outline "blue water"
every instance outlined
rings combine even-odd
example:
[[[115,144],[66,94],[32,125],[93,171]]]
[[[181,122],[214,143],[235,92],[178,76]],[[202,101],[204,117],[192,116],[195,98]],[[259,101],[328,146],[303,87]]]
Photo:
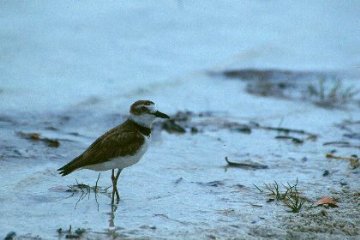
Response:
[[[232,1],[228,2],[210,1],[112,1],[107,3],[62,1],[0,1],[0,66],[1,110],[45,111],[64,109],[90,99],[103,99],[112,101],[111,107],[124,107],[137,98],[136,93],[140,93],[156,99],[157,94],[147,93],[157,84],[175,84],[180,78],[196,86],[196,80],[193,74],[201,71],[243,67],[293,69],[344,70],[358,70],[360,63],[360,21],[358,16],[360,5],[358,1],[302,1],[298,2],[286,1]],[[179,102],[184,100],[172,96],[168,101]]]

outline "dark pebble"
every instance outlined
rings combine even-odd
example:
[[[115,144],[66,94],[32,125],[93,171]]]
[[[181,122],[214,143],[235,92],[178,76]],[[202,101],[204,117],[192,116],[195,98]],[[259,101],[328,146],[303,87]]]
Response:
[[[13,232],[9,232],[4,239],[5,240],[15,240],[16,238],[16,233],[12,231]]]

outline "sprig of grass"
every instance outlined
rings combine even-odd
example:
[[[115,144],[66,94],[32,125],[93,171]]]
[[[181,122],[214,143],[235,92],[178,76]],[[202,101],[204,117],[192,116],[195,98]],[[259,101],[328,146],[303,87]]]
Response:
[[[286,183],[288,184],[282,186],[286,189],[283,191],[281,191],[280,186],[275,180],[273,184],[266,184],[265,182],[263,189],[262,189],[256,185],[254,185],[260,193],[265,193],[268,195],[272,196],[277,201],[282,201],[286,206],[290,208],[291,212],[296,213],[298,213],[301,209],[302,208],[305,201],[305,198],[302,197],[297,187],[298,183],[298,180],[296,180],[295,184],[291,185],[290,183]]]
[[[355,89],[353,86],[345,87],[340,79],[336,79],[331,87],[324,78],[320,78],[317,85],[313,84],[308,85],[307,91],[307,95],[311,98],[313,98],[314,102],[318,105],[324,107],[332,108],[333,107],[338,107],[346,104],[353,100],[356,95],[360,93],[360,89]]]
[[[265,189],[270,193],[270,195],[274,196],[276,200],[283,200],[285,198],[285,194],[281,193],[280,188],[277,182],[275,180],[273,184],[264,184]]]
[[[263,191],[265,190],[263,190],[255,184],[253,184],[257,190],[261,193],[265,192]]]
[[[287,186],[284,186],[286,189],[285,195],[284,202],[291,210],[294,213],[298,213],[301,209],[305,201],[303,197],[301,197],[300,193],[297,188],[298,180],[295,181],[297,182],[293,185],[288,184]]]
[[[68,189],[65,191],[71,193],[71,194],[68,198],[72,197],[76,194],[80,193],[80,196],[78,200],[75,205],[75,209],[77,207],[78,203],[84,199],[87,195],[89,199],[90,198],[90,194],[92,191],[95,195],[95,200],[97,204],[98,209],[99,211],[99,204],[97,198],[97,193],[109,195],[108,190],[111,186],[105,188],[98,186],[98,183],[100,178],[100,174],[99,174],[95,184],[95,186],[90,186],[86,184],[82,183],[79,183],[76,179],[76,184],[70,185],[68,185]]]

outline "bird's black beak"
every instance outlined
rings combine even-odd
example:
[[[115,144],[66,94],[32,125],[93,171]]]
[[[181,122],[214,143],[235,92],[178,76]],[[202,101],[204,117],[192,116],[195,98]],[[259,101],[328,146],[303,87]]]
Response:
[[[160,112],[161,111],[156,111],[154,114],[155,116],[161,118],[165,118],[169,119],[170,117],[164,113]]]

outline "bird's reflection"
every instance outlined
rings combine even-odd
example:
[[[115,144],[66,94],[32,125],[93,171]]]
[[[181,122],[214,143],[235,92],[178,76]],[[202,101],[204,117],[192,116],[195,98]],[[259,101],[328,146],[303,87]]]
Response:
[[[91,186],[77,182],[77,183],[73,185],[69,185],[66,191],[71,193],[66,199],[70,198],[74,198],[75,205],[74,208],[76,209],[82,206],[83,201],[87,199],[96,203],[98,214],[107,214],[108,223],[107,227],[102,231],[96,234],[104,234],[109,237],[113,238],[117,238],[119,235],[119,227],[116,226],[116,213],[120,205],[117,201],[113,202],[114,196],[117,194],[115,188],[107,187],[102,187],[95,184],[95,186]],[[100,211],[100,206],[103,210],[106,205],[107,211]],[[112,192],[108,190],[113,189]],[[92,206],[95,203],[91,203]],[[87,200],[87,205],[89,202]]]
[[[73,185],[69,185],[66,192],[72,193],[66,198],[78,197],[77,198],[74,208],[76,209],[81,202],[86,199],[89,200],[93,198],[96,204],[98,213],[100,210],[100,205],[104,206],[100,200],[104,200],[102,196],[106,196],[106,206],[110,206],[110,211],[106,214],[109,216],[108,221],[108,229],[105,231],[112,236],[118,235],[116,232],[117,228],[115,224],[115,219],[116,215],[115,214],[119,206],[119,202],[114,200],[119,194],[117,191],[117,189],[111,186],[107,187],[102,187],[98,185],[98,180],[99,182],[100,174],[94,186],[89,186],[89,185],[77,182]]]
[[[116,230],[115,223],[115,213],[118,207],[118,205],[116,204],[110,204],[111,210],[109,214],[109,231],[114,231]]]

